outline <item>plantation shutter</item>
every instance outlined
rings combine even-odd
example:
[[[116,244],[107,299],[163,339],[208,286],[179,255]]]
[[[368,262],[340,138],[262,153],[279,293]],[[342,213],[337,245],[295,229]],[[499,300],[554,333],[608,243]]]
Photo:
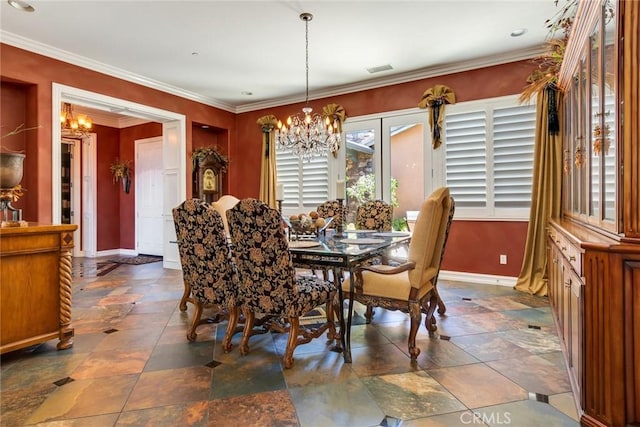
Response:
[[[493,156],[494,190],[494,207],[499,208],[526,208],[530,206],[533,174],[533,163],[535,139],[535,121],[536,111],[534,105],[526,105],[501,108],[496,108],[493,112]]]
[[[446,152],[445,171],[446,186],[450,188],[450,194],[454,197],[457,207],[482,208],[486,207],[487,201],[486,128],[486,111],[470,111],[457,113],[447,113],[445,121],[445,148]]]
[[[296,213],[313,211],[319,205],[328,200],[329,196],[329,177],[328,158],[324,156],[315,156],[309,161],[303,161],[297,156],[288,151],[277,150],[276,157],[277,181],[283,185],[284,194],[283,209]]]

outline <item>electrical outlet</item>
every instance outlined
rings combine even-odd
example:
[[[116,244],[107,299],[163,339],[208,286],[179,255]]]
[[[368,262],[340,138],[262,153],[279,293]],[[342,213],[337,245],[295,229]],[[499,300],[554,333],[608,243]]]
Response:
[[[500,264],[506,265],[507,263],[507,255],[505,254],[501,254],[500,257]]]

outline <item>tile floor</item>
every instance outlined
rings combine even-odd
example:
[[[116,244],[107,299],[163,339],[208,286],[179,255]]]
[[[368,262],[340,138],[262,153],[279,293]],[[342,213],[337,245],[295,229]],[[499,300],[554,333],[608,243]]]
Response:
[[[192,309],[185,313],[178,311],[178,302],[183,290],[180,271],[165,270],[160,263],[115,266],[102,259],[74,259],[74,348],[57,352],[54,341],[1,356],[0,426],[20,426],[346,426],[350,427],[395,426],[577,426],[575,407],[547,299],[525,295],[507,287],[440,282],[439,288],[447,306],[447,316],[438,316],[438,333],[431,338],[422,328],[417,340],[422,350],[416,364],[409,361],[406,345],[408,320],[405,314],[378,309],[373,323],[365,326],[358,306],[352,333],[353,364],[345,364],[340,354],[329,350],[324,337],[296,349],[294,368],[283,371],[280,358],[286,343],[286,335],[273,333],[252,337],[250,355],[241,357],[236,348],[226,355],[220,348],[225,325],[208,324],[199,328],[197,342],[189,343],[184,336]]]

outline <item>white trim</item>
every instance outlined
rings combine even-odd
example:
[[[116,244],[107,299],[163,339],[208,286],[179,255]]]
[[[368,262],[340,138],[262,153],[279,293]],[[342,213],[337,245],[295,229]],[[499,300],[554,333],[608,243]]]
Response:
[[[175,132],[170,142],[163,138],[163,146],[173,144],[178,154],[175,159],[176,189],[172,192],[173,198],[183,201],[186,197],[186,119],[185,115],[92,92],[56,83],[52,84],[52,123],[58,124],[62,101],[104,110],[113,109],[127,112],[123,113],[163,123],[163,130],[167,123],[176,122]],[[61,219],[61,173],[60,169],[61,149],[60,145],[61,137],[61,131],[60,126],[53,126],[52,133],[52,181],[51,185],[52,203],[52,218],[54,224],[59,224]],[[95,227],[93,239],[97,246],[97,227]],[[95,174],[90,185],[96,186]],[[166,248],[170,239],[163,239]],[[93,213],[97,216],[97,207],[94,207]],[[168,188],[164,188],[165,195]],[[96,197],[93,202],[97,204]],[[135,254],[135,249],[131,253]]]
[[[302,102],[306,99],[303,94],[234,106],[225,102],[176,87],[106,64],[73,54],[70,52],[5,31],[0,31],[0,38],[3,43],[98,72],[158,90],[184,98],[235,113],[242,113],[296,103]],[[509,63],[539,57],[545,50],[544,46],[530,48],[498,54],[456,63],[416,70],[391,76],[378,78],[317,91],[309,92],[309,100],[336,96],[429,78]]]
[[[444,280],[461,282],[478,284],[493,285],[514,287],[517,281],[517,277],[509,276],[490,275],[484,274],[460,272],[441,270],[438,277],[439,280]]]
[[[109,249],[111,250],[106,250],[100,251],[96,253],[96,257],[115,256],[136,256],[138,255],[135,250],[125,249]]]

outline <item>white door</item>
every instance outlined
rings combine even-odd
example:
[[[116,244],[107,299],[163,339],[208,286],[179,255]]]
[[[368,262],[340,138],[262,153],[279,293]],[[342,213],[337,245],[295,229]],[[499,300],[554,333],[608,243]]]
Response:
[[[138,254],[163,256],[163,142],[162,137],[139,140],[135,142],[136,159],[134,167],[135,173],[136,217],[136,250]]]

